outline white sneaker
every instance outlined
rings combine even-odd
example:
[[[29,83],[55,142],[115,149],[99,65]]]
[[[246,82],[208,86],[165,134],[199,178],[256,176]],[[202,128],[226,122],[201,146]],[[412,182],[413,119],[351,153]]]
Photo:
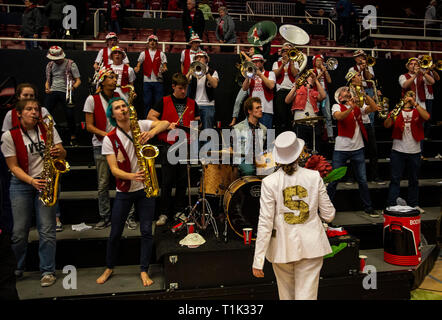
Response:
[[[165,215],[160,215],[159,219],[156,222],[156,226],[161,226],[165,224],[167,220],[167,216]]]
[[[424,210],[418,206],[414,207],[414,209],[417,209],[420,213],[421,214],[425,213],[425,210]]]

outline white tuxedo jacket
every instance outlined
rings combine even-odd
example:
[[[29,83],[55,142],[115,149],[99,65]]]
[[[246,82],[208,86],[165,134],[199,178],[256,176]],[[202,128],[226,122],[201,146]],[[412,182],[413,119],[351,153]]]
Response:
[[[335,215],[335,209],[329,198],[323,181],[318,171],[298,167],[297,171],[293,175],[289,176],[281,169],[263,179],[261,188],[260,207],[260,212],[254,258],[253,267],[257,269],[262,269],[266,258],[273,263],[287,263],[309,258],[317,258],[328,254],[332,252],[330,245],[321,221],[320,217],[327,222],[331,222]]]

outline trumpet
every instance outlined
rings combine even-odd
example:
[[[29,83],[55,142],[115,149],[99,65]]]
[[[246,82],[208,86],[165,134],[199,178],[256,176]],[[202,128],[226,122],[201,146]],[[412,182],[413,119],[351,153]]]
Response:
[[[338,60],[335,58],[329,58],[325,63],[326,69],[329,70],[336,70],[338,66]]]
[[[432,57],[428,55],[423,55],[418,59],[419,63],[419,67],[423,69],[426,69],[431,68],[433,64]]]
[[[191,71],[195,76],[198,80],[205,76],[207,72],[207,66],[204,64],[198,61],[194,61],[190,66],[190,69]]]
[[[396,119],[403,107],[404,107],[406,98],[413,96],[414,96],[414,92],[412,91],[407,91],[402,99],[397,103],[395,107],[390,113],[390,117],[392,117],[395,121]]]
[[[289,50],[287,54],[288,54],[289,59],[293,61],[293,62],[297,62],[299,66],[299,72],[301,72],[305,69],[307,62],[307,56],[299,50],[295,48],[293,48]]]
[[[68,105],[71,106],[73,105],[72,97],[72,93],[73,81],[72,79],[67,79],[66,92],[66,100]]]
[[[435,68],[436,69],[440,71],[442,71],[442,60],[438,60],[434,66]]]
[[[296,85],[298,88],[306,84],[307,80],[308,77],[314,73],[312,68],[302,73],[296,81]]]
[[[254,63],[250,61],[245,61],[241,66],[241,73],[244,78],[254,78],[256,74],[257,70],[257,68]]]
[[[375,58],[372,56],[367,56],[366,60],[367,64],[367,66],[371,67],[375,65],[376,63],[376,58]]]

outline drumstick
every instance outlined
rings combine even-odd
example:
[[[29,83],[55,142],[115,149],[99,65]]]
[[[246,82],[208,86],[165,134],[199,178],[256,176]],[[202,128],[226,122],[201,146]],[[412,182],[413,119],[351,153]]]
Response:
[[[187,111],[188,107],[187,105],[184,111],[181,115],[176,123],[177,124],[180,122],[185,112]]]

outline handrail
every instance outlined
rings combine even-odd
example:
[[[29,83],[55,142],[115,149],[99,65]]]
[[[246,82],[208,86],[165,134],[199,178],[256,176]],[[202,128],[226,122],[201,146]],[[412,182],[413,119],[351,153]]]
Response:
[[[442,54],[442,51],[430,50],[420,50],[418,49],[412,50],[405,49],[375,48],[345,47],[315,46],[303,45],[296,48],[307,49],[307,54],[309,57],[311,49],[336,50],[344,50],[349,51],[362,50],[370,52],[373,57],[375,52],[408,52],[417,53]],[[4,37],[0,37],[0,48],[2,41],[37,41],[50,42],[83,43],[83,51],[87,51],[87,43],[99,43],[104,45],[102,40],[93,40],[57,39],[35,38],[24,38]],[[217,46],[236,47],[237,54],[241,52],[241,47],[252,47],[254,44],[234,44],[212,43],[201,43],[202,46]],[[165,45],[187,45],[187,42],[158,42],[162,46],[162,50],[165,51]],[[129,41],[121,40],[121,44],[146,44],[146,41]],[[280,48],[283,46],[281,45],[274,45],[271,47]]]

